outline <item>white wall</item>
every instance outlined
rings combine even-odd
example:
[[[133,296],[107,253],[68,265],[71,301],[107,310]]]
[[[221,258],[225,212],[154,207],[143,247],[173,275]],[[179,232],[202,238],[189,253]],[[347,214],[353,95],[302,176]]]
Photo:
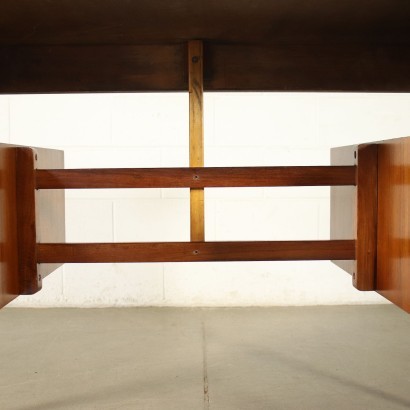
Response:
[[[378,303],[383,300],[375,294],[358,292],[351,285],[351,277],[327,261],[318,262],[123,264],[66,265],[44,280],[42,292],[34,296],[17,298],[13,306],[227,306]],[[206,166],[328,165],[330,147],[410,135],[410,94],[303,94],[297,93],[241,94],[207,94],[205,101]],[[188,94],[101,94],[97,95],[41,95],[0,97],[0,141],[21,144],[65,149],[66,168],[87,167],[159,167],[188,166]],[[206,191],[206,240],[223,240],[329,239],[329,188],[310,188],[228,189],[212,189]],[[67,191],[67,240],[73,242],[96,241],[176,241],[189,240],[189,192],[183,189],[155,189],[149,190]]]

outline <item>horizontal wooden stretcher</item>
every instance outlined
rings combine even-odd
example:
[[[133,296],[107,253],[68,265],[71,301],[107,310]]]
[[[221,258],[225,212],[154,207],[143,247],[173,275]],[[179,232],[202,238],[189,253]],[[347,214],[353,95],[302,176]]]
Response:
[[[0,144],[0,171],[1,179],[0,214],[1,227],[0,306],[4,306],[19,294],[34,294],[41,289],[42,279],[63,263],[128,262],[259,261],[294,260],[332,260],[352,275],[354,286],[360,290],[375,290],[408,312],[410,308],[410,226],[410,137],[373,143],[332,149],[332,166],[201,168],[128,169],[64,169],[64,156],[62,151]],[[64,189],[93,188],[172,188],[177,187],[196,188],[219,187],[316,186],[331,185],[331,239],[318,241],[256,241],[208,242],[204,241],[145,243],[65,243]]]

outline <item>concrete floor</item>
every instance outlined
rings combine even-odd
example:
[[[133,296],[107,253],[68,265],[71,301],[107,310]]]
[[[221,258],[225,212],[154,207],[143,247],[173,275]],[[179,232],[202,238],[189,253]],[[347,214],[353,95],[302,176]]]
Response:
[[[392,305],[373,306],[280,308],[194,309],[155,308],[105,309],[3,309],[0,313],[0,410],[117,409],[194,410],[199,409],[231,410],[288,409],[348,409],[390,410],[410,408],[410,317]]]

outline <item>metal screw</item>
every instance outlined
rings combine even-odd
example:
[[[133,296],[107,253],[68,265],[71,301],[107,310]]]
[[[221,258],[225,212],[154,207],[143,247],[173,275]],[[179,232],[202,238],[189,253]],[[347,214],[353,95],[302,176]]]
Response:
[[[193,179],[195,180],[199,180],[199,176],[198,175],[194,175]]]
[[[194,255],[198,255],[199,253],[199,251],[198,250],[194,250],[193,253]]]

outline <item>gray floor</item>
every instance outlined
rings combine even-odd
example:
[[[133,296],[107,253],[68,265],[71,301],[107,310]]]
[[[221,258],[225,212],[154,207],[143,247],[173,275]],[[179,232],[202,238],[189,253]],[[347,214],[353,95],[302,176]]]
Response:
[[[410,409],[410,317],[393,306],[357,306],[352,307],[265,308],[235,309],[46,309],[42,310],[4,309],[0,311],[0,410],[116,409],[162,409],[166,410],[227,409],[327,409],[384,409]]]

